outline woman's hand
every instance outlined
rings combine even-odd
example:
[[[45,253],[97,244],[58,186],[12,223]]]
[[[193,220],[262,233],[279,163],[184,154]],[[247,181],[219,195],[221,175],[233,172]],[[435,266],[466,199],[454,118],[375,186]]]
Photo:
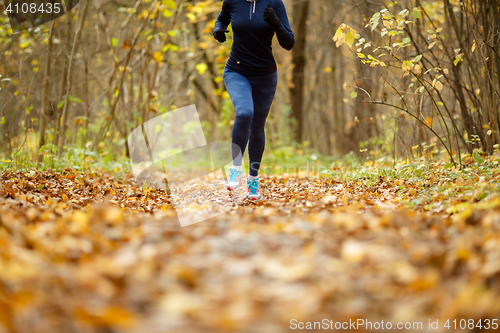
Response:
[[[226,33],[230,32],[228,30],[218,29],[216,30],[215,30],[213,34],[215,39],[221,43],[224,43],[226,41],[226,37],[225,33]]]
[[[281,27],[282,23],[281,22],[278,18],[275,11],[272,7],[271,8],[270,2],[267,7],[265,9],[263,15],[264,20],[276,30],[277,30]]]

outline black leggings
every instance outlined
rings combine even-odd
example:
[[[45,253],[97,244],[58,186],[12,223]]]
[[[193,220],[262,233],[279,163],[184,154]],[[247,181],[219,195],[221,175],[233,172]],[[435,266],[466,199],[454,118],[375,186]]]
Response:
[[[248,147],[250,166],[250,176],[257,176],[265,147],[265,123],[272,103],[275,95],[277,84],[277,72],[263,76],[252,77],[244,76],[232,70],[225,68],[223,76],[224,82],[233,104],[236,112],[236,117],[232,133],[233,150],[232,155],[233,161],[233,165],[238,166],[242,165],[242,158],[248,142]]]

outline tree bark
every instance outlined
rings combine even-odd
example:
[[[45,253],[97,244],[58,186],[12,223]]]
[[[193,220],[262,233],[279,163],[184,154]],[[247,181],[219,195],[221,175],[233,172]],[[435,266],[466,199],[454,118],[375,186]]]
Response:
[[[65,139],[66,124],[68,115],[69,103],[69,95],[71,91],[72,81],[72,67],[74,59],[75,58],[83,28],[86,17],[88,6],[89,0],[82,0],[79,6],[85,6],[79,8],[78,18],[80,20],[76,30],[71,53],[69,61],[67,78],[66,81],[67,86],[66,89],[65,102],[63,106],[63,110],[61,118],[61,127],[59,135],[58,151],[58,155],[61,155]]]
[[[64,95],[64,91],[66,86],[66,82],[68,66],[68,57],[69,55],[72,19],[70,15],[66,17],[67,21],[65,46],[63,54],[63,61],[64,65],[63,65],[59,88],[59,91],[57,96],[56,105],[57,105],[61,102]],[[55,122],[54,129],[55,127],[54,145],[58,145],[61,121],[61,112],[57,106],[54,111],[54,116]]]
[[[495,38],[493,41],[493,46],[495,53],[493,56],[496,69],[495,75],[497,76],[498,88],[500,91],[500,46],[499,48],[500,38],[497,36],[500,31],[500,21],[498,9],[497,4],[497,0],[490,0],[490,4],[491,6],[494,26],[493,31]],[[497,132],[495,136],[497,139],[500,131],[500,116],[497,108],[495,108],[495,113],[494,118],[496,127],[494,126]]]
[[[498,88],[500,91],[500,60],[499,56],[500,52],[499,43],[499,38],[497,35],[500,31],[500,22],[498,10],[497,5],[497,1],[495,0],[490,0],[490,4],[491,6],[494,26],[493,31],[495,38],[493,41],[493,47],[495,51],[496,54],[493,56],[497,72]]]
[[[306,22],[308,17],[309,7],[309,0],[304,0],[302,1],[296,1],[293,6],[293,13],[296,23],[294,29],[295,41],[295,45],[292,52],[292,62],[293,66],[292,79],[292,86],[290,90],[292,109],[292,116],[296,122],[296,129],[294,138],[297,142],[301,142],[303,139],[303,124],[304,80],[304,71],[306,63],[306,35],[307,31],[306,26]]]
[[[47,50],[44,73],[42,88],[41,108],[40,115],[40,128],[39,126],[40,133],[40,137],[38,149],[37,153],[38,155],[38,163],[42,162],[43,157],[40,151],[45,144],[45,134],[47,123],[47,104],[49,85],[50,72],[52,49],[53,42],[52,39],[52,34],[54,23],[52,20],[49,32]]]

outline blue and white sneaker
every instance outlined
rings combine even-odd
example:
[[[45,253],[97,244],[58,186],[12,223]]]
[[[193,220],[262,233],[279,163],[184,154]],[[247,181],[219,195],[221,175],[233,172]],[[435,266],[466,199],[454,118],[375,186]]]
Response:
[[[247,198],[250,200],[260,200],[261,196],[259,186],[259,179],[257,178],[251,180],[247,177]]]
[[[241,186],[242,182],[242,171],[239,171],[233,168],[229,168],[229,177],[225,182],[225,186],[228,190],[233,191],[237,189]]]

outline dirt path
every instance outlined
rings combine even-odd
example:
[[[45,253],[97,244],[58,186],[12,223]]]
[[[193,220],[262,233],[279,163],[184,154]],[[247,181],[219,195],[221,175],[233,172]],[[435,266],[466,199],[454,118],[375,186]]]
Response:
[[[229,212],[207,221],[183,228],[179,226],[176,214],[163,191],[140,189],[130,178],[118,181],[107,175],[77,175],[68,169],[67,173],[4,173],[0,178],[0,331],[25,332],[218,332],[226,330],[249,332],[284,332],[308,322],[318,321],[325,325],[360,320],[393,324],[411,322],[416,332],[427,331],[429,322],[439,320],[439,331],[449,331],[443,327],[447,319],[494,319],[500,316],[500,213],[494,200],[466,214],[417,213],[402,206],[395,186],[381,180],[378,185],[369,187],[353,183],[339,184],[330,180],[267,178],[262,182],[267,199],[257,205],[241,200]],[[366,325],[357,328],[364,332]]]

